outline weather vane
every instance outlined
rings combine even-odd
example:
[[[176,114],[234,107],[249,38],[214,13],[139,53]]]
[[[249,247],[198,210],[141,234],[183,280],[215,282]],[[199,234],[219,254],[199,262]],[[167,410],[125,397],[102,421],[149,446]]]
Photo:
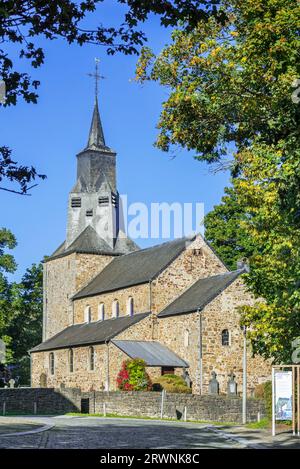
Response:
[[[95,58],[95,72],[93,73],[88,73],[88,77],[89,76],[95,79],[95,96],[97,99],[98,95],[98,83],[100,79],[104,79],[105,77],[101,75],[99,75],[98,70],[98,64],[100,63],[100,59],[99,58]]]

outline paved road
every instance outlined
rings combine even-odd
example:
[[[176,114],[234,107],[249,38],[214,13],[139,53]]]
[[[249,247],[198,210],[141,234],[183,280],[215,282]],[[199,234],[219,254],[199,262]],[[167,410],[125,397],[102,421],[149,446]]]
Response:
[[[164,449],[179,448],[193,449],[204,448],[241,448],[245,446],[211,430],[204,425],[185,423],[152,421],[148,420],[116,419],[108,419],[92,417],[88,418],[65,417],[46,418],[36,417],[29,420],[42,424],[54,424],[53,428],[40,433],[14,436],[0,436],[0,448],[73,448],[101,449],[120,448]]]

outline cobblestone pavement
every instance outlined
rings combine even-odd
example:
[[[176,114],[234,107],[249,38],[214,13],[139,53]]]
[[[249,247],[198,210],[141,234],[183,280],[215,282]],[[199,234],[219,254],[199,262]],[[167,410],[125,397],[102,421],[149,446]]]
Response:
[[[244,448],[245,446],[211,430],[204,425],[197,424],[126,419],[108,419],[92,417],[83,418],[69,417],[41,418],[37,417],[33,419],[41,424],[55,424],[52,429],[39,433],[24,435],[0,437],[0,448],[56,448],[60,449],[69,448],[85,449],[98,448],[106,449],[115,448],[169,449],[176,448],[196,449],[201,448]]]

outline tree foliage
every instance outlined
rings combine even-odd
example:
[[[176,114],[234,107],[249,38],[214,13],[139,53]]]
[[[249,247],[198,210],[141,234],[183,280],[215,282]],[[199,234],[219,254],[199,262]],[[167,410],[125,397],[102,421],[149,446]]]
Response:
[[[42,264],[33,264],[25,273],[22,278],[20,283],[14,282],[10,282],[7,277],[6,273],[14,273],[17,267],[13,255],[7,253],[7,249],[13,249],[16,245],[16,240],[13,234],[7,229],[0,229],[0,338],[6,343],[6,363],[10,366],[14,367],[13,377],[20,377],[22,384],[29,384],[30,379],[29,372],[29,362],[28,351],[34,346],[42,340],[42,311],[43,307],[42,276]]]
[[[172,145],[180,145],[196,152],[197,158],[210,162],[219,161],[230,152],[242,149],[249,146],[256,137],[263,143],[276,144],[288,136],[290,144],[295,145],[299,140],[299,125],[300,107],[294,104],[291,99],[293,84],[299,76],[300,68],[299,54],[300,38],[299,34],[300,14],[300,3],[296,0],[225,0],[220,2],[220,9],[228,19],[225,23],[219,22],[213,17],[199,22],[196,28],[189,32],[184,29],[178,29],[173,32],[171,44],[162,50],[156,58],[149,48],[143,48],[136,70],[136,76],[139,81],[153,80],[170,89],[168,99],[164,102],[158,126],[159,132],[156,144],[160,149],[168,151]]]
[[[231,155],[232,186],[226,189],[222,201],[206,218],[206,236],[221,257],[234,269],[239,257],[247,257],[250,261],[251,271],[245,278],[247,285],[257,298],[255,306],[246,306],[241,309],[243,324],[247,325],[254,351],[279,362],[291,362],[292,342],[299,335],[300,325],[299,277],[300,181],[300,105],[293,99],[295,81],[300,75],[299,47],[300,3],[295,0],[224,0],[219,4],[228,20],[223,24],[213,18],[201,22],[191,31],[175,30],[170,44],[156,58],[151,50],[144,48],[137,65],[137,77],[138,81],[154,80],[169,89],[169,96],[164,104],[159,123],[158,147],[167,151],[173,145],[180,145],[196,152],[196,158],[211,163],[222,163],[225,156]]]

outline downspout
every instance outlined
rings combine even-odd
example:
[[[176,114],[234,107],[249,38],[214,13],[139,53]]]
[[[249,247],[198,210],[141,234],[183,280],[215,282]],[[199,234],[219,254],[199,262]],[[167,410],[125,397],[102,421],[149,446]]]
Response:
[[[110,384],[109,371],[110,366],[109,353],[109,340],[105,340],[105,343],[107,347],[107,355],[106,372],[106,391],[109,392],[110,390]]]
[[[30,388],[32,388],[32,355],[29,351],[28,354],[30,358]]]
[[[200,310],[198,307],[197,312],[199,315],[199,327],[198,331],[199,337],[199,385],[200,395],[204,394],[203,393],[203,363],[202,344],[202,315]]]
[[[151,314],[152,310],[152,282],[151,284],[152,280],[151,278],[149,281],[149,311]]]
[[[151,313],[152,319],[152,340],[156,339],[155,338],[154,330],[155,328],[155,321],[156,319],[152,313],[152,279],[150,279],[149,282],[149,312]]]
[[[74,308],[75,310],[74,305],[74,301],[72,298],[71,302],[72,300],[72,325],[74,325],[75,315],[75,313]]]

